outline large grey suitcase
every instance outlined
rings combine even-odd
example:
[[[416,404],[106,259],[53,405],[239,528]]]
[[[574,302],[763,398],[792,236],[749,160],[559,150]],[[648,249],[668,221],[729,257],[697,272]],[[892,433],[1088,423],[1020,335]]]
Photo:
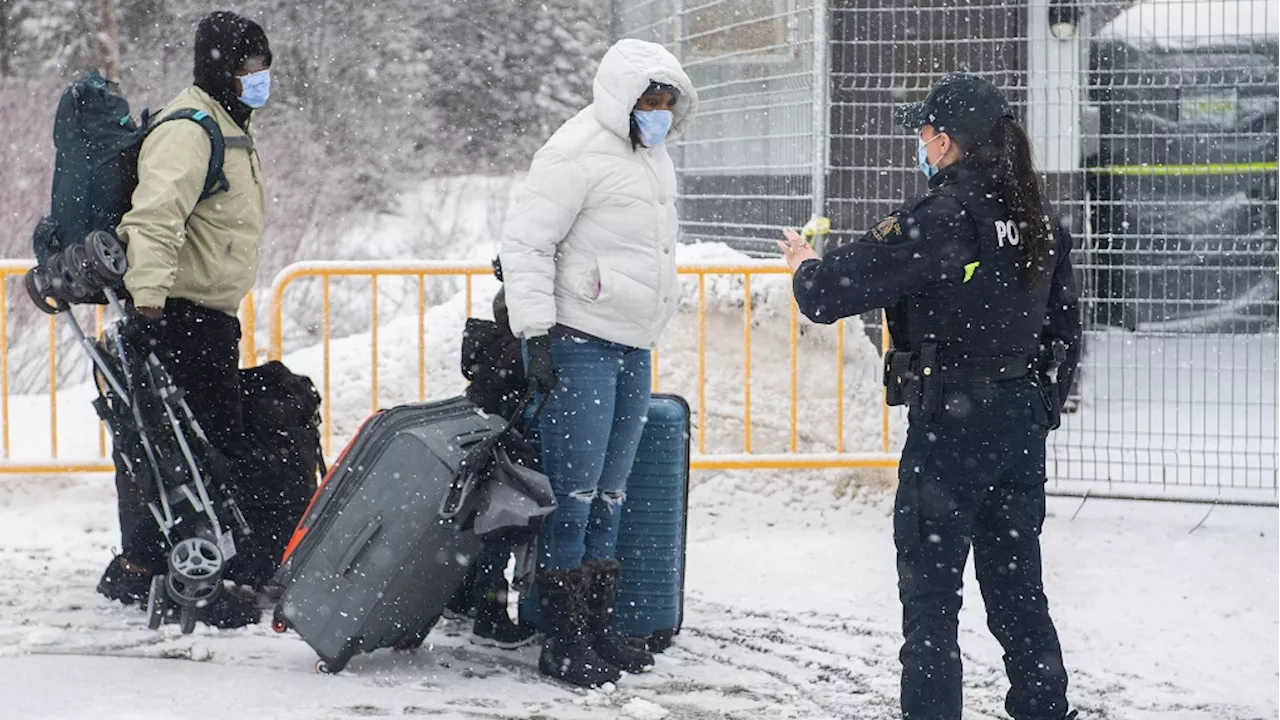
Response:
[[[385,647],[415,647],[420,645],[465,577],[468,565],[481,546],[471,531],[441,517],[441,506],[457,497],[452,482],[468,450],[507,426],[503,418],[486,415],[463,397],[443,402],[407,405],[378,412],[366,421],[321,485],[290,542],[276,579],[284,588],[273,622],[276,631],[294,630],[319,654],[318,671],[339,673],[355,654]]]

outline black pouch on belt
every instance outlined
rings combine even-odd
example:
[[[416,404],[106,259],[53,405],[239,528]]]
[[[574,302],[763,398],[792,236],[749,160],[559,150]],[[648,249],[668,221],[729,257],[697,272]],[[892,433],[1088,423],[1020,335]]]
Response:
[[[1062,397],[1060,393],[1066,391],[1057,383],[1058,368],[1065,359],[1066,345],[1060,341],[1056,341],[1048,348],[1041,348],[1041,352],[1035,363],[1035,379],[1048,413],[1048,430],[1057,430],[1061,424]]]
[[[913,397],[918,389],[918,385],[915,381],[913,363],[915,357],[914,353],[898,350],[890,350],[885,354],[884,383],[886,392],[885,400],[887,406],[915,405],[917,398]]]
[[[942,382],[937,345],[932,343],[923,343],[919,355],[919,367],[920,407],[927,417],[932,417],[941,409],[942,401]]]

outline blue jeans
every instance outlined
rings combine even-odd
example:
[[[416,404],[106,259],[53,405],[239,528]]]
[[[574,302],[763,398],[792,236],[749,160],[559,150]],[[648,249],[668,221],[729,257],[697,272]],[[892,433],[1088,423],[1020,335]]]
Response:
[[[558,509],[547,519],[539,539],[539,568],[557,570],[577,568],[586,560],[614,558],[627,479],[631,472],[651,402],[651,351],[598,340],[586,340],[552,335],[550,352],[558,383],[547,400],[539,419],[542,471],[550,478]]]

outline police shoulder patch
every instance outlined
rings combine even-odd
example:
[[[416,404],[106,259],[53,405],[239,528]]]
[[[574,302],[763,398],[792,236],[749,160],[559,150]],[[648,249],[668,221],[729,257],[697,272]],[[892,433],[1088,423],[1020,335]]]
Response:
[[[895,242],[901,239],[902,233],[901,227],[898,216],[896,214],[885,218],[876,225],[870,232],[871,237],[877,242]]]

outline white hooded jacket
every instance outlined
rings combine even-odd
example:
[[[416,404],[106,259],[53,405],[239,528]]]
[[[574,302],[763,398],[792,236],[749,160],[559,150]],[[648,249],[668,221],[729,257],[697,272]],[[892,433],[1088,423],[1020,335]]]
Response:
[[[535,156],[514,209],[505,225],[499,249],[512,331],[522,339],[544,334],[557,323],[608,341],[639,348],[652,346],[674,313],[678,296],[674,245],[677,239],[676,174],[664,142],[653,148],[631,147],[629,114],[652,80],[679,88],[669,140],[686,130],[696,110],[697,94],[675,57],[660,45],[627,38],[612,46],[603,58],[593,84],[594,102],[558,129]]]

